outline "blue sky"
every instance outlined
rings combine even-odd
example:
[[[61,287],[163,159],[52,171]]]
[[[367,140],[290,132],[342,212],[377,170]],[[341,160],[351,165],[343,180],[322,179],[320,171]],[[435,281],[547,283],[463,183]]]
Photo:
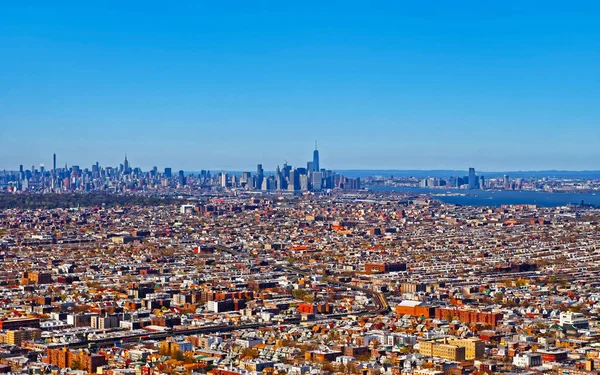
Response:
[[[600,169],[600,5],[596,2],[509,1],[489,2],[479,1],[448,2],[259,1],[177,2],[98,1],[18,2],[2,4],[0,18],[0,168],[16,169],[19,164],[49,166],[55,151],[59,162],[87,166],[98,160],[102,165],[116,165],[126,152],[133,165],[191,170],[208,169],[253,170],[260,161],[268,170],[285,161],[300,166],[311,158],[315,138],[319,141],[322,167],[338,169],[465,169],[472,165],[479,170]]]

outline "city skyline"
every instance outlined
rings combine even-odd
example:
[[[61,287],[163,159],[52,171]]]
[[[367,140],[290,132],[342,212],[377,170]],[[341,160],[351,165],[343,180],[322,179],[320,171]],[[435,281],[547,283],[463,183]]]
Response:
[[[88,165],[100,159],[115,164],[125,152],[136,156],[136,164],[149,168],[158,160],[190,171],[198,167],[241,171],[254,168],[246,159],[260,159],[266,165],[282,164],[282,156],[291,161],[304,160],[305,151],[316,137],[327,151],[321,161],[337,169],[453,169],[471,164],[475,159],[481,170],[600,169],[599,92],[597,83],[598,5],[571,6],[568,13],[558,6],[546,3],[462,4],[439,4],[433,13],[427,4],[387,4],[377,8],[350,4],[317,4],[318,13],[308,4],[263,5],[238,3],[235,7],[188,4],[167,12],[161,7],[133,2],[115,8],[111,4],[31,7],[18,3],[6,4],[0,17],[2,23],[0,65],[3,73],[0,119],[0,169],[22,164],[49,164],[48,156],[55,152],[64,159]]]
[[[305,167],[310,171],[319,171],[321,168],[310,169],[317,160],[317,166],[320,162],[320,151],[315,147],[312,159],[307,162],[298,161],[297,163],[289,162],[287,158],[281,158],[281,163],[277,163],[270,165],[259,160],[253,167],[232,169],[218,168],[207,168],[200,166],[190,169],[182,169],[176,165],[166,164],[156,162],[149,166],[143,166],[134,162],[135,167],[145,172],[150,171],[155,168],[162,169],[183,170],[186,174],[198,173],[203,170],[218,173],[223,172],[240,174],[247,172],[255,171],[257,164],[263,167],[263,173],[272,174],[276,172],[278,167],[282,167],[286,164],[293,167]],[[51,163],[37,163],[29,164],[21,163],[15,166],[7,168],[0,168],[0,171],[13,172],[17,172],[21,168],[28,170],[42,168],[48,171],[58,168],[77,166],[85,169],[97,165],[104,167],[110,167],[117,168],[124,165],[123,158],[129,165],[128,154],[121,155],[121,160],[114,163],[108,163],[97,160],[89,164],[82,163],[75,161],[71,164],[66,160],[61,161],[55,152],[50,158]],[[423,173],[431,172],[435,174],[430,177],[434,177],[441,173],[451,173],[466,172],[470,174],[473,167],[439,169],[430,169],[426,168],[422,169],[379,169],[375,168],[371,169],[349,168],[351,169],[337,168],[327,168],[331,170],[346,172],[376,172],[380,173],[387,172],[419,172],[419,176]],[[532,170],[522,169],[488,170],[477,169],[477,173],[486,173],[490,174],[507,173],[530,173],[559,172],[576,173],[581,172],[600,173],[600,169],[530,169]]]

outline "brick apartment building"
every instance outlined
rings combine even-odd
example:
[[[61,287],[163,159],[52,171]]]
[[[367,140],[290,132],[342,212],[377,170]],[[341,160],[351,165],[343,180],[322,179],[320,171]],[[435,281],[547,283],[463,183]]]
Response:
[[[76,367],[89,373],[96,373],[98,367],[103,366],[107,364],[106,358],[102,355],[96,354],[90,354],[89,352],[82,350],[68,350],[66,347],[57,349],[47,348],[47,356],[43,359],[47,363],[57,366],[62,369]]]
[[[17,319],[0,319],[0,330],[17,330],[23,328],[40,328],[40,318],[19,318]]]
[[[419,301],[404,301],[396,306],[396,313],[399,315],[409,315],[414,317],[418,317],[423,316],[426,318],[430,318],[434,317],[435,313],[435,308],[431,306],[426,305]]]
[[[365,263],[365,271],[368,273],[385,273],[401,271],[406,271],[406,263]]]
[[[481,323],[496,327],[503,317],[503,313],[483,312],[472,310],[453,308],[445,308],[439,307],[435,309],[435,318],[443,320],[444,319],[448,320],[457,318],[460,321],[467,324],[474,323]]]

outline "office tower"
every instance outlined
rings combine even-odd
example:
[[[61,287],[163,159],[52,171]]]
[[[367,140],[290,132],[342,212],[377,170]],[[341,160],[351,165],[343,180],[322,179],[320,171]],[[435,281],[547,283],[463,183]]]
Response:
[[[313,172],[314,170],[314,166],[312,161],[308,161],[310,162],[307,162],[307,168],[306,168],[309,173]]]
[[[53,166],[52,175],[55,176],[56,174],[56,155],[54,152],[53,157]]]
[[[289,180],[290,174],[291,168],[292,170],[292,166],[287,164],[287,162],[285,162],[282,170],[283,176],[283,177],[286,181]]]
[[[474,168],[469,168],[468,183],[468,188],[471,190],[476,189],[477,185],[477,179]]]
[[[299,178],[300,186],[300,190],[305,191],[309,189],[309,179],[307,174],[300,174]]]
[[[127,155],[125,155],[125,157],[123,165],[123,173],[125,174],[129,174],[129,163],[127,157]]]
[[[250,180],[251,176],[251,172],[242,172],[242,174],[240,182],[248,182]]]
[[[40,164],[40,173],[43,175],[45,171],[45,166],[42,164]]]
[[[344,189],[349,190],[359,190],[360,188],[360,178],[345,178],[344,185]]]
[[[509,177],[508,175],[504,175],[503,182],[504,189],[509,189],[510,187],[510,182]]]
[[[317,147],[317,143],[315,140],[315,149],[313,153],[313,171],[317,172],[320,170],[319,161],[319,153]]]
[[[311,177],[312,190],[321,190],[322,188],[322,172],[313,172]]]
[[[171,178],[172,174],[172,168],[164,168],[164,173],[165,177],[170,178]]]
[[[182,186],[186,185],[186,180],[183,169],[178,172],[178,176],[179,184]]]
[[[254,186],[258,189],[262,189],[264,174],[262,163],[257,165],[256,180],[256,186]]]
[[[276,185],[275,189],[280,190],[286,189],[287,185],[285,179],[284,179],[279,166],[276,167],[275,178]]]
[[[220,183],[221,187],[227,187],[228,177],[227,173],[222,172],[220,178]]]
[[[513,187],[511,186],[512,190],[513,189],[516,187],[517,190],[521,190],[523,186],[523,180],[521,178],[517,178],[515,182],[515,185],[517,186]]]
[[[486,187],[485,180],[484,176],[480,176],[479,181],[479,185],[480,189],[485,189]]]
[[[291,169],[289,173],[289,177],[288,190],[291,191],[296,191],[300,189],[300,175],[298,170],[294,169]]]
[[[252,177],[251,172],[243,172],[240,181],[241,186],[247,189],[253,189],[254,187],[254,182]]]
[[[98,178],[100,174],[99,168],[99,164],[97,163],[92,165],[92,177],[94,178]]]

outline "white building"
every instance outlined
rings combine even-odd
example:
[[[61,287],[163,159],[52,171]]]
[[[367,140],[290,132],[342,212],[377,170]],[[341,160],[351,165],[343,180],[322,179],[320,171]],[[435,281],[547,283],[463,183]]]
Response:
[[[531,352],[526,353],[518,354],[513,358],[513,365],[520,368],[527,368],[541,366],[542,364],[542,358],[540,354],[535,353]]]
[[[589,324],[588,320],[584,314],[569,311],[565,312],[560,312],[560,325],[563,327],[567,326],[567,328],[581,329],[585,329],[589,328]]]
[[[191,205],[181,205],[180,209],[180,213],[183,214],[191,214],[194,212],[195,206]]]

